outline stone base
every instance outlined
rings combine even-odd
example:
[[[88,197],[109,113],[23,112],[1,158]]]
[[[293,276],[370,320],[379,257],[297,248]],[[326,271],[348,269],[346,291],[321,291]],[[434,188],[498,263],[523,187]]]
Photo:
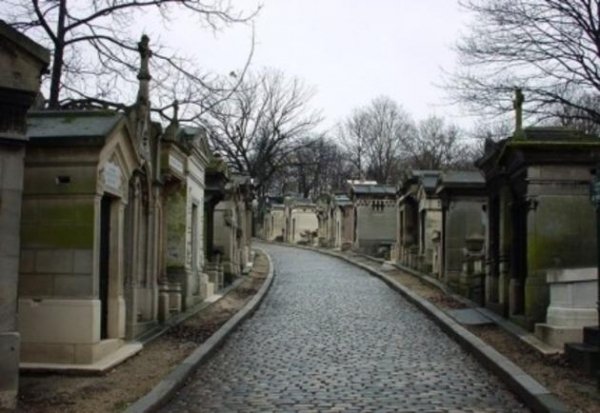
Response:
[[[207,282],[206,285],[206,298],[213,296],[215,293],[215,284],[212,282]]]
[[[535,325],[535,336],[546,343],[559,349],[563,349],[565,344],[571,342],[581,342],[583,339],[583,330],[580,328],[561,326],[557,326],[544,323],[539,323]]]
[[[24,362],[20,364],[21,371],[30,372],[55,372],[77,374],[102,374],[106,372],[141,351],[143,347],[141,343],[134,342],[126,344],[120,347],[115,351],[111,352],[93,363],[87,364],[50,363],[32,363]]]
[[[21,359],[23,363],[78,364],[82,365],[95,363],[113,353],[123,346],[123,341],[119,339],[108,339],[91,344],[55,343],[22,343],[21,350]]]
[[[396,267],[394,265],[394,261],[390,261],[392,260],[388,261],[384,261],[381,266],[381,270],[386,271],[391,271],[396,269]]]
[[[18,390],[19,368],[20,336],[17,332],[8,332],[6,333],[0,333],[0,411],[7,410],[12,410],[16,408],[17,394]]]

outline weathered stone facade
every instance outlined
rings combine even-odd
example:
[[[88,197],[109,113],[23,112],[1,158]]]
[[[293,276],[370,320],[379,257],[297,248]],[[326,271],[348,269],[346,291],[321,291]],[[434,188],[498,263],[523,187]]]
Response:
[[[592,178],[592,168],[600,159],[600,143],[597,138],[584,135],[572,130],[561,128],[528,128],[514,132],[513,136],[498,143],[487,143],[486,154],[477,162],[485,175],[488,192],[489,225],[486,237],[487,252],[486,285],[486,306],[530,329],[537,323],[545,322],[549,299],[548,274],[556,270],[592,267],[597,265],[596,246],[596,233],[594,208],[589,199],[589,185]]]
[[[208,291],[214,289],[209,286],[208,275],[203,271],[205,266],[204,247],[204,209],[205,171],[209,161],[210,153],[204,130],[196,128],[180,128],[175,118],[163,135],[163,144],[161,156],[161,167],[164,186],[163,192],[165,215],[164,232],[165,260],[162,274],[167,276],[161,279],[161,319],[167,318],[170,312],[185,310],[207,298]],[[177,291],[181,291],[181,306],[177,299]]]
[[[150,56],[147,36],[139,44],[142,64],[138,76],[140,83],[137,102],[124,113],[102,110],[64,111],[46,111],[33,113],[28,117],[30,144],[25,161],[25,178],[23,204],[19,298],[20,326],[23,337],[22,359],[31,366],[59,364],[93,364],[122,347],[125,341],[141,336],[156,326],[158,305],[158,276],[162,258],[161,247],[162,200],[158,159],[160,151],[160,125],[150,122],[148,60]],[[134,353],[138,346],[127,346]]]
[[[354,206],[354,248],[366,252],[381,255],[389,255],[391,248],[395,241],[397,220],[396,213],[395,188],[390,186],[356,182],[350,185],[350,197]]]
[[[25,148],[27,142],[26,127],[26,114],[34,102],[40,87],[40,78],[49,63],[49,52],[0,20],[0,410],[15,408],[18,384],[21,336],[18,330],[17,313],[20,249],[20,221],[22,202]]]
[[[479,171],[448,171],[441,174],[437,184],[436,194],[441,199],[442,209],[441,239],[438,245],[439,250],[436,255],[441,258],[436,275],[454,290],[479,303],[483,303],[484,279],[483,263],[484,259],[484,240],[487,222],[485,180]]]
[[[333,237],[333,248],[345,250],[352,248],[354,227],[354,205],[348,196],[344,194],[338,194],[333,197],[331,205],[332,211]]]
[[[396,248],[396,257],[402,264],[428,273],[439,272],[440,263],[439,250],[438,246],[441,241],[441,202],[435,191],[440,171],[414,170],[399,186],[397,194],[398,226],[395,234]]]
[[[251,265],[251,256],[250,246],[252,230],[252,208],[253,192],[251,179],[247,176],[233,175],[226,187],[225,198],[215,206],[214,231],[215,236],[214,247],[221,255],[221,260],[226,278],[225,282],[229,283],[235,278],[248,271]]]
[[[271,204],[267,212],[264,217],[263,228],[263,237],[269,241],[278,241],[283,242],[285,234],[285,208],[283,204]]]
[[[319,224],[317,216],[316,205],[309,200],[289,196],[285,198],[285,212],[286,222],[285,241],[291,243],[297,243],[312,244],[316,241],[319,228]]]
[[[333,198],[332,194],[323,194],[317,199],[316,206],[316,210],[318,222],[318,245],[324,247],[332,247],[334,242],[334,235],[333,204],[332,206]]]

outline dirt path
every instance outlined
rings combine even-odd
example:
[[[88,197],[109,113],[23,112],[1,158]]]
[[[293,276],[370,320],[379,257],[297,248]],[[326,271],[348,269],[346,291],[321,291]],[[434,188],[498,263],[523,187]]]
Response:
[[[259,253],[256,258],[254,269],[238,286],[219,301],[181,324],[172,328],[162,336],[148,344],[139,354],[123,363],[103,376],[88,377],[59,375],[25,376],[20,377],[19,412],[58,412],[62,413],[107,412],[119,412],[150,390],[173,368],[209,337],[247,302],[260,288],[266,277],[268,270],[268,262],[265,256]]]

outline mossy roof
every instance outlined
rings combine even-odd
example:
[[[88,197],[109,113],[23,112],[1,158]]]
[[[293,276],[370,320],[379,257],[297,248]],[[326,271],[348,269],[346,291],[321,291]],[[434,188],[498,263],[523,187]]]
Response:
[[[125,117],[117,112],[104,110],[99,111],[69,110],[67,111],[42,111],[29,113],[27,117],[27,134],[29,138],[33,140],[40,139],[54,139],[67,138],[71,139],[84,138],[104,137],[110,134],[117,125]]]
[[[356,194],[365,195],[395,195],[397,189],[393,186],[385,185],[376,184],[378,185],[366,184],[355,184],[351,186],[352,191]]]
[[[470,185],[477,186],[481,185],[481,186],[485,185],[485,179],[480,171],[464,171],[452,170],[450,171],[446,171],[440,175],[439,181],[442,185],[447,186],[465,186]]]

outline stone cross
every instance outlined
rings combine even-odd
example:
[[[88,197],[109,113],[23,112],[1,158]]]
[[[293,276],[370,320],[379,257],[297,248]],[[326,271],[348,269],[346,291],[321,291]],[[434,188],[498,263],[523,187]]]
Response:
[[[523,109],[524,96],[521,88],[515,88],[515,97],[513,101],[513,106],[515,110],[516,120],[516,126],[515,131],[518,133],[522,131],[522,119],[523,113],[522,109]]]
[[[149,69],[149,60],[152,55],[152,52],[149,47],[149,38],[147,35],[143,35],[140,42],[138,44],[138,49],[141,59],[139,72],[137,76],[139,80],[151,80]]]

